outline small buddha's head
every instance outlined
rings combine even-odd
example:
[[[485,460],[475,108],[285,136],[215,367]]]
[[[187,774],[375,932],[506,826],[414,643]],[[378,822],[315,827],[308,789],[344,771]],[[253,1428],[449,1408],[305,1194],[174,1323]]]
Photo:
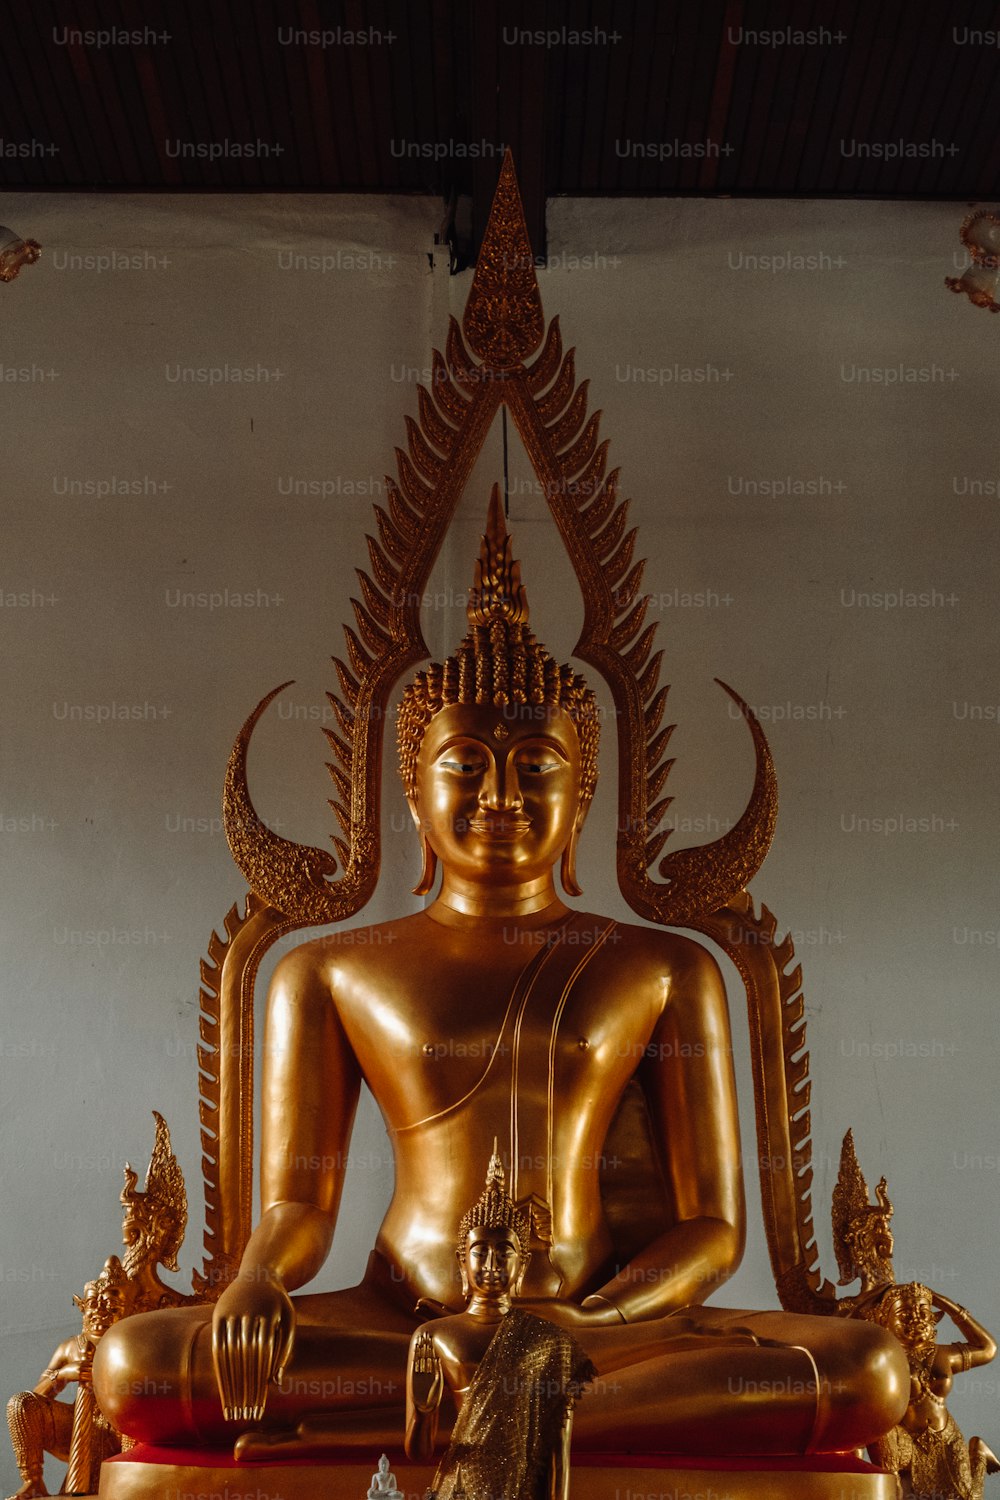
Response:
[[[417,893],[431,889],[437,858],[457,872],[479,880],[527,881],[547,874],[561,858],[563,884],[569,894],[580,894],[574,871],[577,839],[596,787],[599,720],[594,692],[569,664],[560,666],[529,630],[527,600],[504,521],[498,489],[494,485],[486,531],[467,608],[469,631],[451,657],[420,672],[404,691],[398,719],[400,769],[410,809],[424,845],[424,869]]]
[[[872,1306],[866,1317],[892,1333],[903,1345],[912,1361],[925,1364],[933,1355],[936,1345],[936,1318],[931,1290],[919,1282],[892,1285]]]
[[[483,1194],[461,1220],[456,1254],[462,1279],[463,1296],[475,1295],[482,1301],[498,1302],[518,1294],[530,1259],[528,1221],[515,1205],[506,1190],[504,1170],[495,1143]]]
[[[143,1191],[137,1190],[138,1175],[127,1162],[124,1169],[125,1183],[120,1198],[123,1209],[123,1241],[127,1251],[126,1259],[133,1272],[141,1263],[155,1266],[158,1262],[171,1270],[178,1270],[177,1255],[184,1236],[187,1220],[187,1201],[182,1171],[170,1143],[169,1130],[164,1119],[157,1111],[153,1111],[156,1122],[156,1136]]]
[[[83,1297],[74,1296],[73,1301],[83,1314],[82,1324],[83,1334],[95,1344],[111,1326],[126,1314],[130,1283],[118,1256],[111,1256],[105,1263],[99,1276],[85,1285]]]

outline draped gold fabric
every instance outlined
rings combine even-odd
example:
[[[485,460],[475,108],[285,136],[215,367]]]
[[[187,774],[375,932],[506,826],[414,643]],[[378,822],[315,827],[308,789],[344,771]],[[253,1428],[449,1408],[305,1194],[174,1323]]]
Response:
[[[503,1318],[471,1382],[454,1427],[451,1443],[437,1472],[428,1500],[451,1500],[458,1491],[458,1474],[468,1500],[546,1500],[550,1456],[560,1440],[565,1414],[597,1372],[586,1354],[565,1330],[516,1307]]]

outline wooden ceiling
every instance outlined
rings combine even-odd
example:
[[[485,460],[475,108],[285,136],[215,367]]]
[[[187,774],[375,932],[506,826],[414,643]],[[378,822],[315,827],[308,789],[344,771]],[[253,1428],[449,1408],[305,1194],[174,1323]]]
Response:
[[[471,196],[474,244],[484,223],[504,144],[513,146],[535,248],[544,247],[544,199],[555,194],[935,197],[982,201],[1000,189],[1000,4],[928,2],[925,9],[903,0],[475,0],[87,0],[0,0],[0,183],[9,190],[283,191],[414,193]]]

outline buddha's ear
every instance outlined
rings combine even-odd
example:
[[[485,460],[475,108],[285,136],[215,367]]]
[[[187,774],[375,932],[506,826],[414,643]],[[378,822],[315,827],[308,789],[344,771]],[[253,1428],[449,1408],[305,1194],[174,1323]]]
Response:
[[[406,801],[420,838],[422,855],[422,867],[419,879],[412,892],[417,895],[425,895],[431,891],[435,883],[437,868],[437,857],[427,838],[423,820],[419,812],[416,794],[407,794]]]
[[[455,1254],[459,1269],[461,1278],[463,1298],[468,1299],[471,1291],[466,1268],[465,1257],[461,1250],[456,1250]]]
[[[580,834],[592,800],[588,798],[580,804],[569,839],[562,853],[560,869],[560,878],[566,895],[579,896],[583,893],[576,876],[576,856]]]
[[[531,1258],[531,1253],[526,1253],[521,1258],[520,1265],[515,1279],[511,1287],[511,1294],[514,1299],[520,1296],[523,1283]]]

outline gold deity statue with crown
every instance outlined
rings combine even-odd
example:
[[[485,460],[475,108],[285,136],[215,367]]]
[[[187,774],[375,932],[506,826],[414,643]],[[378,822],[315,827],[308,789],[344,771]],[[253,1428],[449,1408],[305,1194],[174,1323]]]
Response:
[[[897,1482],[856,1457],[900,1421],[910,1385],[905,1351],[885,1328],[836,1316],[836,1291],[820,1275],[811,1220],[808,1073],[800,977],[770,915],[745,892],[768,850],[776,813],[775,775],[762,730],[738,695],[756,753],[756,777],[745,814],[714,844],[664,854],[665,700],[626,509],[556,319],[546,328],[510,158],[505,162],[461,327],[454,320],[387,490],[339,676],[331,741],[338,856],[284,840],[256,817],[246,778],[247,746],[271,693],[247,720],[229,760],[224,803],[230,847],[251,888],[244,911],[232,909],[203,969],[200,1079],[208,1219],[201,1305],[131,1316],[101,1338],[93,1380],[102,1411],[138,1446],[105,1466],[107,1497],[162,1494],[167,1469],[287,1465],[283,1495],[342,1494],[384,1449],[402,1478],[408,1355],[416,1330],[466,1308],[453,1242],[494,1140],[526,1242],[516,1306],[567,1332],[599,1372],[573,1423],[573,1496],[608,1495],[611,1476],[648,1488],[651,1474],[724,1474],[730,1496],[841,1495],[889,1499]],[[443,662],[428,664],[418,603],[477,456],[501,406],[514,420],[581,583],[585,621],[574,655],[602,676],[614,700],[618,745],[618,883],[639,921],[617,921],[585,910],[576,865],[577,843],[597,785],[601,713],[584,675],[553,658],[531,630],[529,560],[523,580],[496,486],[468,598],[466,633]],[[280,934],[355,917],[378,883],[382,733],[394,690],[405,679],[398,722],[399,767],[422,856],[423,909],[372,928],[364,945],[338,942],[336,926],[281,958],[268,993],[261,1102],[260,1218],[252,1227],[253,982],[262,954]],[[746,989],[765,1228],[781,1310],[730,1309],[711,1300],[741,1262],[746,1220],[729,1012],[720,970],[704,944],[666,925],[709,937],[733,958]],[[359,1093],[366,1084],[381,1111],[394,1152],[394,1192],[359,1286],[308,1293],[333,1244]]]

